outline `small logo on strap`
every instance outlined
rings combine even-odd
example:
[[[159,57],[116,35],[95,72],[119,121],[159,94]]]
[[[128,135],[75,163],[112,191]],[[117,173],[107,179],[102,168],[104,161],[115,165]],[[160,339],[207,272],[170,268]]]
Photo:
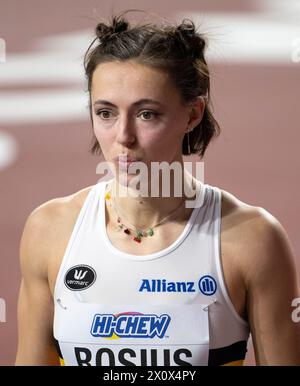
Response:
[[[85,265],[78,265],[69,269],[66,274],[65,277],[64,281],[67,288],[74,291],[79,291],[84,290],[90,287],[95,281],[97,276],[95,271],[92,267]]]

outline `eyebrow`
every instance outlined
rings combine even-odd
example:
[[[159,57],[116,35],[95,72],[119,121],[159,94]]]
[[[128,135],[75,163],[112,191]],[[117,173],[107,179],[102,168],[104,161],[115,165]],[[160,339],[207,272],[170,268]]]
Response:
[[[133,106],[138,107],[145,104],[155,104],[161,106],[163,105],[159,102],[153,99],[145,98],[139,100],[138,101],[133,103]],[[117,107],[117,106],[110,102],[106,100],[99,99],[94,102],[94,106],[100,104],[107,106],[113,107]]]

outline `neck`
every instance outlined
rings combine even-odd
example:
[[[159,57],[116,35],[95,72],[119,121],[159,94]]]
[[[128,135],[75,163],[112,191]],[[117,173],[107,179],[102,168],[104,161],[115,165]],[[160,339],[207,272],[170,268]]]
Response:
[[[112,190],[115,204],[119,211],[120,217],[123,213],[125,223],[126,220],[138,228],[144,229],[153,226],[173,211],[175,216],[170,217],[175,221],[180,222],[186,220],[187,216],[191,213],[191,209],[187,209],[185,204],[187,200],[191,200],[195,199],[196,181],[192,175],[184,169],[183,178],[175,187],[174,182],[173,172],[170,178],[170,192],[165,192],[161,190],[162,184],[161,177],[158,185],[159,187],[158,197],[153,197],[150,190],[147,194],[125,187],[119,183],[115,178],[112,182]],[[149,188],[152,186],[149,182]]]

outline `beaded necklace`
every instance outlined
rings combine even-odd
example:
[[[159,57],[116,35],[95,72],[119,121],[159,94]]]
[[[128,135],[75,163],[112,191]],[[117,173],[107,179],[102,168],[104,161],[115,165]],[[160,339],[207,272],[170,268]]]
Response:
[[[117,216],[117,220],[118,224],[117,230],[120,231],[122,230],[125,234],[132,236],[132,240],[138,243],[141,243],[143,237],[150,237],[154,236],[154,228],[155,228],[167,219],[181,207],[184,201],[177,207],[168,215],[154,225],[145,229],[141,229],[136,227],[128,222],[123,214],[121,219],[120,213],[119,209],[117,209],[114,198],[112,194],[111,188],[105,193],[105,198],[111,207],[112,206]],[[126,219],[126,223],[131,226],[124,225],[122,218]]]

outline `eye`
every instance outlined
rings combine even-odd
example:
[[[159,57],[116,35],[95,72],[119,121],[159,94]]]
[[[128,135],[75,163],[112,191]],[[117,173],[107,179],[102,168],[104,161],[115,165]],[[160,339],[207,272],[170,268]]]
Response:
[[[153,117],[153,119],[157,118],[160,114],[152,111],[144,111],[139,115],[142,116],[144,120],[151,120]]]
[[[98,110],[97,112],[96,110],[96,115],[105,120],[109,119],[111,116],[111,112],[108,110]]]

